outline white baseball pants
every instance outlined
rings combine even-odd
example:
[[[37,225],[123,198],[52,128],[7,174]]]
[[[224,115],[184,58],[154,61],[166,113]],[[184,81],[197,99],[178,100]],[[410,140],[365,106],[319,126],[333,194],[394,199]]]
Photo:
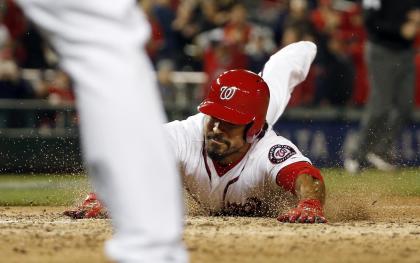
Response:
[[[98,0],[18,0],[26,15],[40,27],[61,58],[61,66],[74,80],[80,120],[82,144],[87,167],[94,186],[110,211],[115,231],[114,237],[106,245],[106,252],[113,259],[119,262],[186,262],[187,258],[181,239],[182,235],[183,213],[180,180],[174,161],[163,134],[162,125],[165,120],[158,94],[155,77],[148,58],[143,48],[149,34],[148,23],[133,0],[104,1]]]

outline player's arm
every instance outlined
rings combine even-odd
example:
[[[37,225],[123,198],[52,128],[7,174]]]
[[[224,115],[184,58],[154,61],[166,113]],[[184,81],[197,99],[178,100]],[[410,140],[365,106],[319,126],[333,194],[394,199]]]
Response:
[[[296,179],[295,188],[296,196],[300,199],[298,200],[313,199],[319,200],[323,205],[325,202],[325,186],[323,180],[318,179],[313,177],[312,175],[304,173],[305,174],[300,174]]]
[[[261,76],[267,84],[270,90],[270,101],[266,119],[269,125],[273,125],[281,115],[289,102],[291,95],[295,87],[303,81],[306,77],[317,52],[317,48],[315,44],[309,41],[300,41],[286,46],[271,56],[260,73]]]
[[[278,220],[282,222],[301,223],[324,223],[327,221],[324,216],[323,211],[323,205],[325,201],[325,187],[322,176],[319,170],[307,162],[298,162],[289,165],[280,170],[276,178],[277,184],[296,195],[299,200],[297,207],[278,217]]]

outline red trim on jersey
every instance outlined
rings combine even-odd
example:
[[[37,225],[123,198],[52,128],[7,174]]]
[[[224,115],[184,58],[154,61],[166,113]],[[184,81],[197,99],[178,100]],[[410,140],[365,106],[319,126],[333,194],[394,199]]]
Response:
[[[211,172],[208,165],[207,160],[205,149],[205,143],[203,140],[202,155],[204,160],[205,166],[210,182],[211,182]]]
[[[243,159],[246,154],[244,154],[241,158],[236,161],[225,166],[223,166],[219,164],[215,161],[212,160],[214,166],[217,173],[219,177],[221,177],[225,174],[231,169],[235,166]]]
[[[276,177],[276,183],[280,186],[286,190],[291,192],[295,194],[295,183],[298,176],[302,174],[306,174],[311,176],[316,179],[323,181],[323,178],[319,170],[307,162],[301,161],[303,162],[299,162],[293,163],[281,169],[278,173]]]
[[[238,180],[240,176],[238,176],[234,178],[228,182],[224,190],[223,195],[223,200],[224,202],[229,186],[230,188],[230,185],[238,181]]]
[[[223,195],[223,201],[224,203],[225,199],[228,189],[230,186],[232,184],[238,181],[240,176],[241,176],[242,173],[245,168],[245,165],[244,165],[238,176],[230,180],[227,184],[224,190]]]

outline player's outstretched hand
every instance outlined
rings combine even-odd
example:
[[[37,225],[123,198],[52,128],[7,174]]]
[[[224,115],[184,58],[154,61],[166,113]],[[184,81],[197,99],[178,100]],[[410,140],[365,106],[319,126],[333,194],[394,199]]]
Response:
[[[286,213],[281,215],[277,218],[280,222],[299,223],[326,223],[327,221],[323,214],[323,209],[320,200],[314,199],[304,199],[306,200],[301,200],[296,208],[292,209]]]
[[[74,219],[95,218],[108,218],[108,214],[107,214],[106,210],[102,204],[97,198],[95,193],[89,193],[81,205],[74,209],[65,211],[64,210],[63,214],[70,217]]]

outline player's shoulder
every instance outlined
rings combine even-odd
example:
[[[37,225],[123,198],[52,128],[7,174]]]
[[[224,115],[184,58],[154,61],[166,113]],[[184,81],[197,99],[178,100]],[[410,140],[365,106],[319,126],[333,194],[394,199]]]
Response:
[[[273,130],[269,128],[263,138],[258,142],[259,146],[256,148],[263,149],[267,149],[268,146],[270,148],[273,144],[277,144],[286,145],[290,146],[294,148],[297,148],[290,140],[284,137],[277,133]]]
[[[294,160],[299,161],[306,161],[310,162],[300,151],[296,145],[286,138],[278,134],[270,128],[266,133],[264,137],[260,139],[255,147],[255,152],[257,156],[260,156],[262,161],[269,162],[274,165],[279,164],[286,163],[290,163]]]

